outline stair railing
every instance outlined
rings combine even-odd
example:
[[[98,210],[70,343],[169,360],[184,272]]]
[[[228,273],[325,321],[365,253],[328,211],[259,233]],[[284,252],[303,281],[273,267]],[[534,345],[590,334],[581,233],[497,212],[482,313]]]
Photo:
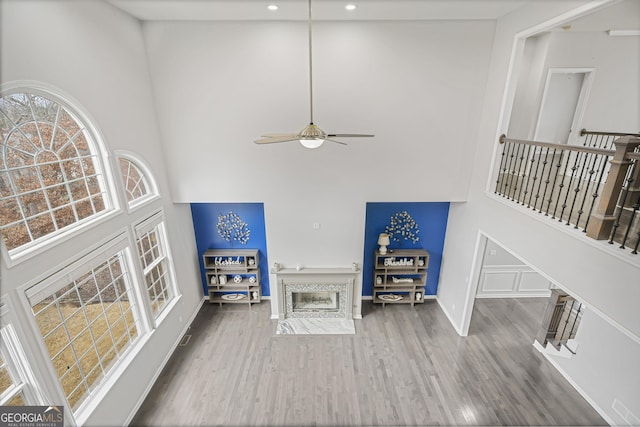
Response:
[[[536,339],[544,347],[548,342],[557,349],[566,344],[568,340],[575,338],[581,319],[584,307],[581,303],[569,295],[560,288],[554,288],[548,302]]]
[[[621,247],[631,246],[635,255],[640,241],[640,216],[638,212],[640,205],[640,164],[637,168],[640,135],[582,131],[586,136],[584,145],[557,144],[507,138],[504,134],[499,138],[503,148],[495,193],[538,212],[585,232],[591,238],[621,243]],[[615,149],[602,148],[613,144]]]
[[[583,128],[580,132],[580,137],[584,137],[583,145],[588,147],[608,149],[615,149],[614,142],[615,139],[625,136],[640,137],[640,133],[633,133],[607,132],[595,131],[589,131]]]

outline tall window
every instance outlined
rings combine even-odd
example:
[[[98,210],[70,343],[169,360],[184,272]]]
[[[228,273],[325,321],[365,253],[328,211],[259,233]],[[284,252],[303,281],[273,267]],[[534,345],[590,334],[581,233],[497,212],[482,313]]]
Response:
[[[33,93],[17,92],[0,97],[0,230],[6,246],[10,252],[59,232],[111,208],[111,204],[95,142],[90,133],[71,110],[54,99]]]
[[[166,238],[164,227],[164,223],[160,214],[157,214],[136,227],[137,246],[143,270],[147,292],[150,298],[152,311],[156,319],[169,302],[175,295],[171,271],[171,263],[168,257],[167,251]]]
[[[26,405],[27,400],[24,393],[25,381],[16,368],[14,362],[6,350],[8,347],[4,335],[0,333],[0,406],[13,406]],[[8,332],[8,326],[2,329]]]
[[[60,382],[71,408],[75,411],[132,346],[141,332],[137,307],[131,291],[130,276],[125,249],[119,249],[104,261],[102,257],[96,258],[97,265],[91,266],[91,261],[72,271],[64,272],[55,283],[44,283],[28,290],[27,295],[38,326]]]
[[[42,403],[42,398],[33,373],[29,367],[24,351],[17,338],[13,323],[14,320],[10,319],[9,310],[4,301],[0,301],[0,317],[2,326],[0,329],[0,406],[10,406],[33,405]]]

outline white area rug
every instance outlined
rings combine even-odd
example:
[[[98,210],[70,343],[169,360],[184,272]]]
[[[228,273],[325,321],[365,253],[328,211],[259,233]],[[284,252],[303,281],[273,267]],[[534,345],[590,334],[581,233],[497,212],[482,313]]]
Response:
[[[355,334],[355,328],[354,321],[345,319],[319,318],[293,318],[291,319],[279,320],[277,325],[276,334],[283,335],[305,334],[309,335],[348,334]]]

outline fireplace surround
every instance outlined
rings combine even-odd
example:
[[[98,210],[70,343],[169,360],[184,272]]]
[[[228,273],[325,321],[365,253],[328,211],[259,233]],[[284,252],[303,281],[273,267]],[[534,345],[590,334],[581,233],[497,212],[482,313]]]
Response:
[[[274,271],[276,276],[278,296],[277,300],[279,320],[292,319],[338,319],[353,320],[353,294],[354,284],[357,272],[349,269],[331,268],[310,268],[308,269],[283,269]]]

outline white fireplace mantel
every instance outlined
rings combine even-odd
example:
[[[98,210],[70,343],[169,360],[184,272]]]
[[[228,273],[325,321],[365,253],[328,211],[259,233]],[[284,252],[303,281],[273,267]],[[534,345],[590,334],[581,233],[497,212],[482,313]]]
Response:
[[[340,304],[338,313],[306,313],[296,316],[325,318],[330,317],[339,317],[345,319],[353,319],[354,286],[359,270],[350,268],[275,268],[270,271],[276,276],[277,290],[277,299],[276,297],[278,319],[282,320],[292,316],[292,292],[321,292],[325,290],[329,292],[338,292]]]
[[[295,268],[284,268],[278,269],[272,268],[271,273],[277,276],[286,275],[307,275],[320,274],[318,275],[346,274],[355,275],[360,272],[360,268],[355,270],[351,268],[311,268],[303,267],[299,269]]]

